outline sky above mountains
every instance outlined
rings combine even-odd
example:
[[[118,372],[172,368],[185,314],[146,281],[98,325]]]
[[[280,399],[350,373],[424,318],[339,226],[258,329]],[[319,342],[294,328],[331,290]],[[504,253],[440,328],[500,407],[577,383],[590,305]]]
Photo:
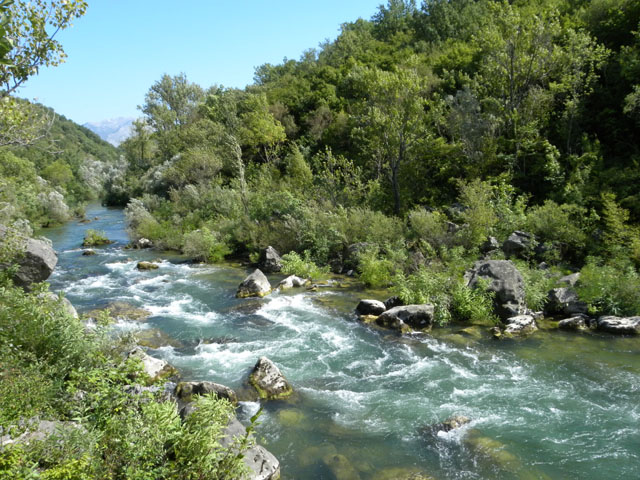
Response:
[[[66,63],[54,68],[44,68],[18,92],[19,96],[42,103],[80,124],[119,117],[139,117],[142,113],[137,109],[151,85],[166,73],[172,75],[184,72],[189,80],[206,87],[216,84],[242,88],[253,81],[254,68],[265,63],[279,64],[284,58],[298,59],[303,52],[337,36],[341,24],[361,17],[369,19],[384,0],[326,0],[319,2],[292,0],[240,0],[234,1],[189,0],[182,2],[171,2],[164,0],[91,0],[86,15],[58,37],[68,55]]]

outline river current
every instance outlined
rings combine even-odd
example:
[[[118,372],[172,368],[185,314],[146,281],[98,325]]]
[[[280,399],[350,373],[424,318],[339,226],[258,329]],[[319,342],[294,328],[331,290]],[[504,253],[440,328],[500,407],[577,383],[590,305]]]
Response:
[[[360,291],[355,287],[321,288],[314,292],[301,289],[272,294],[262,299],[236,299],[234,295],[247,270],[231,266],[193,265],[180,256],[148,251],[122,249],[128,242],[122,210],[92,205],[87,209],[88,225],[75,222],[39,232],[51,239],[60,259],[50,280],[52,291],[62,291],[81,313],[120,300],[153,312],[146,323],[118,322],[116,329],[146,331],[166,344],[148,352],[177,366],[184,380],[211,380],[240,390],[247,374],[260,356],[267,356],[277,364],[298,394],[293,402],[266,402],[257,432],[261,442],[281,461],[282,479],[390,480],[421,471],[437,479],[640,479],[640,338],[620,338],[543,329],[524,341],[495,341],[480,329],[471,335],[458,333],[464,326],[436,329],[429,335],[402,337],[358,323],[353,312],[359,298],[378,298],[379,292]],[[80,244],[87,228],[102,230],[117,243],[96,250],[95,256],[83,256]],[[420,434],[423,427],[443,421],[454,414],[468,416],[472,423],[448,433]],[[256,402],[241,402],[239,417],[245,420],[260,408]],[[137,271],[138,260],[161,260],[157,271]],[[270,275],[272,285],[283,277]]]

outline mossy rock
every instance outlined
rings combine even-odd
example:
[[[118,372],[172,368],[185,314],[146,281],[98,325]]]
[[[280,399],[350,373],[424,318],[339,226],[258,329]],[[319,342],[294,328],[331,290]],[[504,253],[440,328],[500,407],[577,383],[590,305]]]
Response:
[[[91,256],[96,255],[96,254],[95,250],[89,249],[87,249],[82,252],[82,256]]]
[[[333,455],[337,454],[337,448],[332,444],[328,443],[322,445],[307,447],[302,452],[298,454],[298,462],[301,467],[308,467],[317,463],[321,461],[325,457],[329,455]]]
[[[146,261],[139,261],[136,267],[139,270],[155,270],[159,268],[159,267],[160,266],[155,263],[150,262]]]
[[[267,400],[275,400],[289,398],[293,393],[293,389],[279,369],[272,361],[265,357],[261,357],[257,362],[249,376],[248,381],[249,385],[255,389],[260,399]]]
[[[95,318],[104,313],[102,312],[108,311],[110,316],[116,319],[121,319],[142,322],[146,321],[151,314],[151,312],[143,308],[137,307],[126,302],[116,301],[108,304],[104,307],[87,312],[86,317]]]
[[[378,317],[379,316],[373,315],[360,315],[359,318],[360,321],[365,324],[375,324]]]
[[[108,245],[114,243],[105,236],[104,232],[103,232],[90,229],[85,232],[85,236],[82,245],[84,247],[90,247],[103,246]]]

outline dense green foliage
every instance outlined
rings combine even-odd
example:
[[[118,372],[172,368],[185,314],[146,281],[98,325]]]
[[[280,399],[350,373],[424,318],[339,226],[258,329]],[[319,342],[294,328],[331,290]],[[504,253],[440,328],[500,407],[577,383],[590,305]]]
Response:
[[[478,256],[478,250],[491,234],[501,241],[518,228],[536,235],[523,272],[531,284],[527,295],[532,308],[541,308],[545,283],[531,267],[542,260],[561,269],[579,269],[587,256],[598,256],[606,263],[623,259],[633,270],[640,262],[638,179],[636,164],[640,158],[640,145],[634,131],[638,124],[638,73],[640,8],[635,0],[518,0],[425,0],[419,7],[415,1],[391,0],[370,19],[343,24],[339,37],[280,65],[264,64],[256,70],[255,83],[245,89],[203,88],[189,82],[184,74],[162,77],[149,91],[133,136],[122,145],[129,165],[109,186],[108,201],[127,205],[132,234],[151,238],[157,245],[182,250],[196,258],[214,260],[227,253],[248,256],[270,244],[283,253],[296,252],[315,264],[356,270],[367,286],[421,285],[405,296],[432,297],[431,291],[447,292],[448,315],[452,314],[451,297],[466,298],[451,278],[427,289],[421,269],[451,273],[450,254],[453,248],[465,267],[454,269],[458,277]],[[348,246],[360,243],[365,247],[355,261]]]
[[[0,292],[0,430],[16,437],[39,418],[75,422],[46,439],[2,447],[0,451],[0,479],[87,479],[104,478],[157,479],[242,478],[245,468],[241,455],[250,442],[249,437],[240,438],[229,448],[220,444],[224,429],[235,409],[229,402],[212,397],[196,397],[195,412],[182,423],[174,402],[162,400],[161,392],[144,391],[136,393],[132,386],[149,381],[137,360],[126,358],[123,354],[131,345],[129,337],[112,338],[102,326],[88,330],[80,319],[73,318],[64,310],[61,299],[47,294],[47,285],[40,285],[29,293],[12,286],[3,273]]]

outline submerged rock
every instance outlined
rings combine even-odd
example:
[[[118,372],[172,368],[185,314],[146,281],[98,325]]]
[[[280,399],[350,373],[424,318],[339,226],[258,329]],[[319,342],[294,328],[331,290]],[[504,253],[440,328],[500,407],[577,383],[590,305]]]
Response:
[[[257,392],[261,399],[270,400],[287,398],[293,393],[293,389],[276,365],[266,357],[261,357],[254,367],[249,377],[249,383]]]
[[[188,382],[180,382],[176,387],[174,391],[176,397],[180,400],[189,403],[194,395],[210,395],[212,394],[218,398],[222,398],[231,402],[232,404],[237,405],[238,401],[236,393],[230,388],[224,385],[218,384],[213,382],[205,381],[195,382],[197,381],[192,381]]]
[[[27,238],[12,230],[3,225],[0,225],[0,240],[9,241],[15,241],[17,248],[23,253],[16,256],[13,261],[18,267],[18,271],[11,277],[15,285],[28,289],[32,283],[38,283],[47,279],[53,271],[57,263],[58,259],[52,247],[47,241]],[[12,265],[0,264],[0,270],[4,270]]]
[[[252,296],[262,297],[271,292],[271,286],[267,278],[261,270],[257,269],[247,277],[239,286],[236,295],[239,298],[254,297]]]
[[[602,316],[597,319],[597,330],[615,334],[630,335],[636,335],[640,334],[640,316],[628,317]]]
[[[372,480],[433,480],[433,477],[429,476],[415,468],[391,467],[378,471],[373,475]]]
[[[383,302],[376,300],[364,299],[359,302],[356,308],[356,312],[360,315],[375,315],[377,316],[381,314],[386,310],[386,306]]]
[[[264,272],[269,273],[277,273],[281,271],[282,265],[281,258],[279,254],[272,246],[269,246],[262,251],[258,263],[259,268]]]
[[[151,312],[143,308],[137,307],[126,302],[116,301],[108,304],[104,307],[87,312],[86,316],[93,319],[107,311],[111,317],[117,320],[127,320],[140,322],[144,322],[151,314]]]
[[[89,249],[87,249],[82,252],[82,256],[91,256],[96,255],[96,254],[95,250]]]
[[[433,324],[434,306],[430,304],[422,305],[408,305],[395,307],[386,311],[379,316],[376,322],[379,326],[390,328],[404,332],[406,326],[413,330],[426,331],[430,330]]]
[[[336,480],[360,480],[360,476],[358,472],[344,455],[336,453],[337,454],[329,454],[324,456],[322,460],[323,462],[332,473]]]
[[[472,288],[476,288],[484,282],[489,282],[487,286],[488,290],[495,293],[494,302],[494,307],[497,313],[503,320],[526,312],[525,300],[524,281],[522,276],[513,263],[507,260],[484,260],[475,263],[473,268],[465,273],[465,277],[468,286]]]
[[[176,348],[183,348],[184,344],[179,340],[172,337],[164,331],[154,328],[145,328],[135,332],[134,337],[137,344],[144,347],[155,349],[165,346],[170,346]]]

